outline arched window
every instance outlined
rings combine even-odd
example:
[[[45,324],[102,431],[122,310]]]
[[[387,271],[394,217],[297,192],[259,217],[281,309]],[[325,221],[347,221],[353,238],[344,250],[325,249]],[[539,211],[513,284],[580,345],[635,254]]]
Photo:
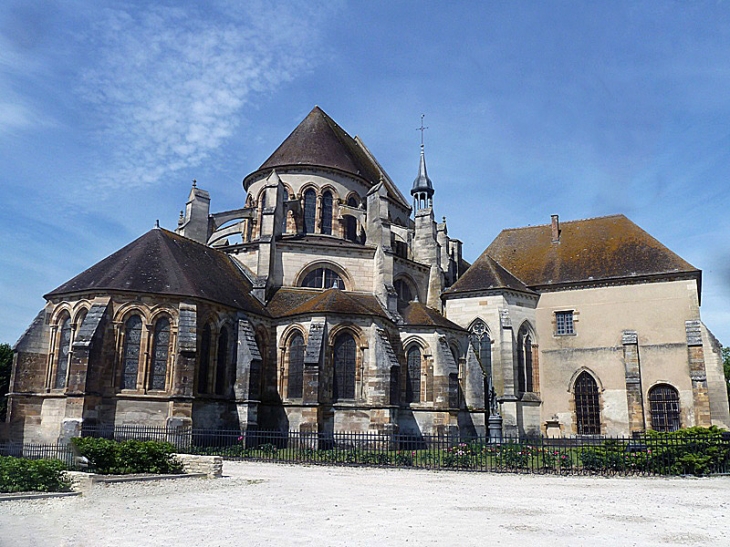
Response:
[[[164,390],[165,388],[170,339],[170,323],[168,319],[164,317],[158,320],[155,325],[152,356],[153,360],[150,374],[149,389],[154,390]]]
[[[321,233],[323,234],[332,235],[332,224],[333,202],[333,197],[330,191],[325,191],[322,196],[321,219]]]
[[[399,279],[394,282],[394,287],[398,296],[397,306],[399,311],[401,312],[407,307],[410,302],[414,300],[412,291],[410,287],[407,282],[402,279]]]
[[[70,355],[72,332],[71,321],[70,316],[66,316],[61,325],[58,340],[58,346],[56,370],[53,387],[57,389],[65,388]]]
[[[219,335],[218,342],[217,353],[216,370],[215,393],[218,395],[224,395],[226,375],[228,363],[228,330],[226,327],[222,327]]]
[[[407,360],[406,399],[406,403],[419,403],[421,392],[421,377],[422,361],[420,348],[414,345],[407,351]]]
[[[470,334],[469,339],[474,352],[480,363],[483,371],[487,375],[491,375],[491,341],[486,325],[481,319],[477,319],[470,329]]]
[[[517,344],[518,389],[519,393],[534,392],[533,381],[533,367],[532,344],[532,337],[524,324],[520,329],[518,333]]]
[[[315,229],[316,209],[316,192],[312,189],[307,189],[304,194],[304,233],[314,233]]]
[[[584,371],[577,378],[574,385],[575,410],[576,414],[577,433],[581,435],[599,435],[601,432],[599,398],[598,387],[593,377],[588,373]]]
[[[142,319],[137,315],[133,315],[125,322],[125,329],[123,353],[122,382],[121,389],[136,389],[140,352],[142,329]]]
[[[661,384],[653,387],[649,392],[649,397],[651,413],[652,429],[667,432],[680,430],[680,418],[679,395],[676,389],[669,385],[665,384]]]
[[[344,283],[339,275],[331,269],[325,268],[317,268],[307,274],[304,278],[301,284],[302,287],[326,289],[336,287],[342,289],[345,287]]]
[[[357,242],[357,221],[354,217],[350,215],[346,215],[345,218],[346,227],[345,225],[346,239],[347,239],[353,242]],[[358,202],[355,197],[351,196],[347,201],[347,205],[354,208],[358,208]]]
[[[333,400],[354,399],[355,395],[356,344],[352,335],[348,333],[342,333],[335,339],[334,346],[334,365]]]
[[[210,368],[211,338],[211,329],[209,324],[205,324],[203,330],[201,340],[200,359],[198,373],[198,392],[203,394],[208,392],[209,372]]]
[[[303,336],[298,332],[291,337],[288,350],[288,379],[287,394],[288,398],[301,398],[303,389],[303,373],[305,349]]]

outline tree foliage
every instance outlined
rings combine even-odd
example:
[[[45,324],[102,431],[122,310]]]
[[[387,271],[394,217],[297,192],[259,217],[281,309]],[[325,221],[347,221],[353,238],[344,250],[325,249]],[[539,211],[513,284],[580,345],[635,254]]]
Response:
[[[13,357],[12,347],[8,343],[4,343],[0,345],[0,421],[4,421],[7,413],[7,400],[6,395],[9,390],[10,379]]]

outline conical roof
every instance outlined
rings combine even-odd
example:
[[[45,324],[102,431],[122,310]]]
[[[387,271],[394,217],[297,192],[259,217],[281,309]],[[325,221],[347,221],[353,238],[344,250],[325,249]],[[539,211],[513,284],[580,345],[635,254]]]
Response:
[[[319,107],[315,106],[307,116],[261,166],[258,170],[244,179],[244,187],[247,188],[247,182],[262,171],[295,166],[306,166],[332,168],[365,179],[372,184],[377,183],[380,177],[379,170],[370,160],[354,139]]]
[[[411,195],[414,195],[418,193],[426,193],[430,199],[434,192],[432,183],[427,174],[424,148],[421,144],[420,161],[418,174],[415,179],[411,191]]]
[[[231,257],[225,253],[163,229],[157,228],[149,231],[134,241],[47,294],[45,298],[87,291],[115,291],[195,297],[263,315],[268,315],[260,303],[250,295],[251,285]]]

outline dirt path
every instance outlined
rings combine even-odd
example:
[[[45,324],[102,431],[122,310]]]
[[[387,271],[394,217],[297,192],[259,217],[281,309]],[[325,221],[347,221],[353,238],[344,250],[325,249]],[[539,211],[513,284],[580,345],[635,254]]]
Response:
[[[37,501],[14,501],[0,504],[0,547],[50,546],[127,547],[153,545],[250,546],[267,545],[535,545],[564,546],[683,545],[730,546],[730,477],[698,479],[564,477],[295,466],[254,463],[225,463],[225,477],[217,480],[191,479],[97,486],[88,496]]]

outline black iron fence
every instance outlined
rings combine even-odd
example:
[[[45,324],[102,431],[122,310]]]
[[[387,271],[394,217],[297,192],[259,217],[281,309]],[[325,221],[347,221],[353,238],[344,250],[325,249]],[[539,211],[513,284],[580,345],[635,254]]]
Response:
[[[343,433],[217,430],[131,426],[111,427],[87,426],[82,429],[82,436],[101,437],[121,441],[131,439],[171,442],[177,452],[221,456],[227,459],[332,465],[354,465],[501,472],[556,474],[647,475],[697,475],[730,473],[730,433],[714,429],[663,434],[654,432],[630,437],[505,438],[499,443],[483,438],[462,439],[447,435],[413,435],[370,433]],[[0,455],[12,455],[35,458],[58,458],[73,467],[74,455],[68,444],[35,445],[0,443]]]

